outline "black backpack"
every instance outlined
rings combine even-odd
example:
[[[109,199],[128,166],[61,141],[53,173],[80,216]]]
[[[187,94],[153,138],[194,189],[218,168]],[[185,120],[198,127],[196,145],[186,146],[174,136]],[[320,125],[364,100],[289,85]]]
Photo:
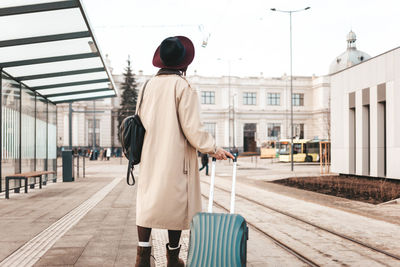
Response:
[[[139,109],[141,104],[143,100],[144,91],[147,84],[147,80],[142,90],[142,94],[138,109],[135,115],[126,117],[122,122],[119,128],[119,133],[120,141],[125,157],[129,160],[127,172],[127,181],[128,185],[133,186],[135,183],[134,175],[133,174],[134,166],[140,163],[141,156],[145,133],[146,131],[144,127],[138,114]],[[133,181],[131,184],[128,177],[132,176]]]

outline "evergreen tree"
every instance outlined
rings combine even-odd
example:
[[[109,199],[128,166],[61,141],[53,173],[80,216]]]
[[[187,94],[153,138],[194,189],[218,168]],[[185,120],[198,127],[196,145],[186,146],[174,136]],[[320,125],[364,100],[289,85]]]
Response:
[[[123,120],[123,119],[131,115],[135,114],[137,99],[138,95],[136,87],[138,86],[135,80],[134,74],[132,71],[130,58],[129,56],[127,61],[128,65],[125,69],[125,73],[123,73],[124,81],[121,88],[122,90],[120,109],[118,111],[118,120],[120,126]]]

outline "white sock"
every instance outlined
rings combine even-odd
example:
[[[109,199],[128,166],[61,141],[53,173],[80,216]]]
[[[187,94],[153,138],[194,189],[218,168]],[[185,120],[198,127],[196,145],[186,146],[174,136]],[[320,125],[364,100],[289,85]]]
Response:
[[[151,247],[150,242],[138,242],[140,247]]]
[[[178,246],[174,248],[172,247],[168,244],[169,251],[170,250],[175,250],[179,248],[180,248],[179,243]]]

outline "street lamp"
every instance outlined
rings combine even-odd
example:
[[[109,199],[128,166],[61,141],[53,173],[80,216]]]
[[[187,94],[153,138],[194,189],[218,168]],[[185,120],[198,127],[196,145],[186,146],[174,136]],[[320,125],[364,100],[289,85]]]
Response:
[[[294,133],[293,120],[293,84],[292,79],[293,81],[292,68],[292,13],[304,11],[310,9],[310,7],[306,7],[306,8],[295,10],[279,10],[275,8],[272,8],[269,10],[277,12],[288,13],[290,18],[290,90],[291,120],[291,171],[294,171],[293,152],[293,137]]]
[[[217,60],[222,61],[226,61],[228,64],[228,88],[229,94],[228,103],[229,109],[228,107],[229,124],[229,128],[228,126],[229,132],[229,146],[230,150],[232,148],[231,143],[231,136],[232,134],[232,139],[233,147],[236,148],[235,131],[235,117],[234,98],[232,97],[231,86],[231,62],[234,61],[238,61],[242,60],[242,58],[238,58],[233,60],[229,59],[217,58]],[[232,124],[231,120],[233,120]],[[231,131],[232,129],[232,133],[231,135]],[[232,117],[231,115],[232,112]]]

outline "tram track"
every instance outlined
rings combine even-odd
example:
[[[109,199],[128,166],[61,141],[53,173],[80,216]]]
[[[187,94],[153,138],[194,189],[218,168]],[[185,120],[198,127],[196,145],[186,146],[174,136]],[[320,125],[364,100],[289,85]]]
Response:
[[[264,236],[265,236],[269,239],[275,244],[294,256],[301,261],[312,267],[317,267],[321,266],[317,264],[311,260],[294,249],[285,244],[269,234],[254,224],[248,221],[246,221],[247,225],[254,229],[260,233]],[[214,200],[214,205],[221,209],[226,210],[224,211],[229,212],[229,209],[225,208],[225,207]],[[207,195],[203,194],[201,195],[208,200],[209,198]]]
[[[352,243],[367,249],[386,256],[396,260],[400,262],[400,256],[378,248],[366,243],[346,235],[316,224],[284,211],[275,208],[260,202],[244,195],[236,193],[236,197],[274,212],[280,214],[307,225],[328,233],[334,236],[348,241]],[[247,223],[256,230],[273,241],[273,242],[287,251],[303,262],[311,266],[321,266],[316,263],[281,241],[269,234],[253,223],[249,222]],[[224,188],[215,185],[215,188],[229,194],[232,192]],[[218,203],[214,199],[214,204],[219,207],[227,211],[230,211],[222,205]],[[201,181],[204,184],[210,186],[209,182]],[[209,197],[203,194],[203,197],[207,198]]]

